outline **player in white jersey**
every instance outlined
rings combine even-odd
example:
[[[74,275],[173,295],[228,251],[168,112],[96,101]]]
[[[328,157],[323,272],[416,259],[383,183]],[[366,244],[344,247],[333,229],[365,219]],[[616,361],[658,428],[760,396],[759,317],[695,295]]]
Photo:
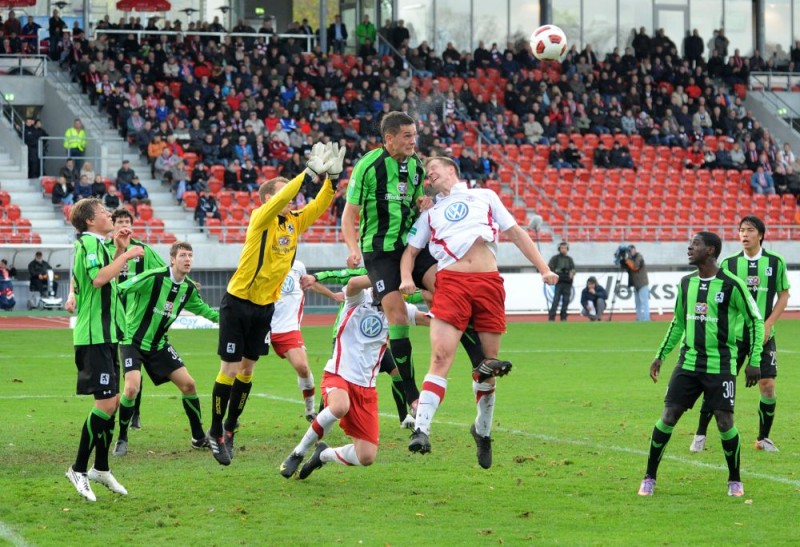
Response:
[[[306,350],[301,331],[301,325],[303,314],[305,298],[305,292],[301,286],[301,279],[306,273],[306,267],[301,261],[295,260],[281,287],[281,297],[275,304],[274,314],[271,323],[271,331],[268,336],[268,340],[278,357],[286,359],[295,370],[298,378],[298,386],[302,393],[305,407],[305,417],[310,422],[316,417],[314,397],[315,397],[315,386],[313,374],[310,369]],[[331,291],[322,285],[316,285],[310,289],[334,299],[338,298]]]
[[[312,422],[301,441],[281,465],[280,472],[287,479],[294,475],[308,450],[317,442],[315,452],[300,471],[298,477],[303,480],[315,470],[331,461],[350,466],[368,466],[373,463],[377,454],[379,438],[378,394],[375,385],[383,355],[387,348],[388,322],[382,309],[374,301],[368,276],[359,276],[348,281],[345,291],[345,303],[337,328],[332,357],[327,362],[321,385],[325,407]],[[337,421],[353,442],[344,446],[331,448],[321,440]],[[428,317],[411,304],[405,304],[410,324],[428,324]]]
[[[479,335],[486,359],[473,370],[473,391],[476,398],[477,416],[470,430],[477,446],[478,463],[484,468],[492,467],[492,455],[490,437],[495,399],[495,377],[507,374],[512,363],[497,360],[502,334],[505,330],[505,293],[502,278],[497,270],[496,254],[498,237],[502,230],[541,274],[545,283],[554,284],[558,278],[550,269],[527,233],[519,226],[494,192],[487,189],[468,189],[465,183],[459,182],[458,166],[450,158],[434,157],[427,162],[428,178],[432,187],[438,194],[435,205],[421,214],[409,234],[407,247],[401,260],[401,292],[408,293],[416,290],[411,274],[416,254],[427,245],[438,263],[431,315],[431,365],[424,381],[416,416],[416,430],[412,433],[409,450],[422,453],[430,452],[431,446],[429,438],[431,421],[445,395],[448,374],[460,339],[470,321]]]

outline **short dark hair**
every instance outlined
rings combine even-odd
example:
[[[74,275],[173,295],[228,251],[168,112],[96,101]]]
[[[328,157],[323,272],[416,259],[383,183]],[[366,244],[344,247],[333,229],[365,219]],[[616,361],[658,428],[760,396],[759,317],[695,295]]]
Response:
[[[567,241],[562,241],[558,244],[558,248],[559,250],[562,246],[567,248],[568,249],[569,249],[569,245]]]
[[[276,186],[279,183],[288,183],[290,182],[287,178],[283,177],[277,177],[264,183],[259,187],[258,192],[260,198],[263,204],[266,194],[274,195]]]
[[[386,134],[396,135],[402,126],[415,125],[415,120],[407,114],[397,111],[393,111],[386,114],[381,121],[381,125],[380,129],[382,138],[385,140]]]
[[[134,217],[132,213],[128,210],[124,208],[117,208],[112,214],[112,223],[116,223],[119,218],[126,217],[133,223],[134,221]]]
[[[170,249],[170,257],[175,258],[180,250],[184,250],[188,251],[193,252],[192,246],[189,242],[185,241],[178,241],[173,243]]]
[[[88,221],[93,220],[95,216],[96,206],[98,205],[102,206],[102,202],[96,198],[84,198],[72,207],[70,214],[70,221],[74,228],[79,232],[86,232],[88,229]]]
[[[756,229],[759,234],[760,238],[759,243],[762,244],[765,236],[766,227],[764,222],[758,217],[754,215],[749,215],[742,218],[739,223],[739,228],[741,228],[743,224],[748,223],[752,225]]]
[[[438,161],[447,166],[454,168],[457,177],[460,178],[460,169],[456,161],[449,157],[445,156],[431,156],[426,160],[425,164],[426,168],[431,162]]]
[[[707,232],[698,232],[697,235],[703,242],[707,246],[713,247],[714,251],[714,255],[715,259],[719,258],[722,248],[722,241],[719,235],[715,233],[711,232]]]

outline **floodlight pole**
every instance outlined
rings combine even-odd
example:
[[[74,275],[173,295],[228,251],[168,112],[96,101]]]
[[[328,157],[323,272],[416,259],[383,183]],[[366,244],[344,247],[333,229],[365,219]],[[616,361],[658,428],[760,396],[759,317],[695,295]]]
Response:
[[[327,52],[327,0],[320,0],[319,17],[319,44],[322,52],[325,53]]]

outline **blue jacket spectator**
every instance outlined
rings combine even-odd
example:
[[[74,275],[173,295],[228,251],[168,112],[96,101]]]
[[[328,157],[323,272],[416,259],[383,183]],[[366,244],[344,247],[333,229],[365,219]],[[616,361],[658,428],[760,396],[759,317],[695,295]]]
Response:
[[[581,305],[582,307],[581,314],[588,317],[592,321],[601,321],[608,296],[607,292],[604,287],[597,284],[597,279],[593,276],[587,280],[587,283],[581,294]]]

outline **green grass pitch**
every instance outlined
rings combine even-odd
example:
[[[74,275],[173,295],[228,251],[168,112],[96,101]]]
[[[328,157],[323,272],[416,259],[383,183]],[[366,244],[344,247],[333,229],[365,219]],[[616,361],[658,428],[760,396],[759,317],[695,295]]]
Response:
[[[800,321],[785,320],[778,325],[779,369],[777,414],[772,436],[780,453],[755,452],[758,393],[739,380],[736,415],[742,438],[743,499],[726,496],[726,472],[717,433],[711,432],[705,453],[691,454],[688,450],[698,413],[690,411],[677,426],[661,466],[655,497],[644,499],[635,495],[645,467],[649,436],[660,411],[675,352],[665,364],[662,381],[655,385],[648,379],[648,366],[665,332],[667,323],[553,323],[511,324],[500,354],[514,363],[512,373],[498,382],[494,432],[494,467],[484,471],[477,464],[469,427],[475,412],[468,364],[463,352],[452,369],[447,394],[432,426],[433,453],[422,456],[407,451],[408,431],[399,428],[387,376],[379,378],[382,436],[377,462],[367,469],[329,464],[304,481],[282,479],[277,468],[307,428],[295,375],[287,363],[271,355],[257,364],[252,397],[242,417],[235,459],[230,467],[219,467],[208,451],[194,451],[177,389],[172,384],[156,388],[146,379],[141,431],[131,431],[128,457],[112,460],[112,471],[131,493],[122,498],[95,484],[98,503],[83,502],[63,475],[74,458],[80,428],[92,400],[74,395],[75,376],[70,331],[3,331],[0,340],[0,543],[39,545],[309,545],[499,545],[664,545],[799,544],[797,517],[800,506],[800,392]],[[211,388],[218,368],[215,331],[175,331],[170,338],[197,382],[207,426]],[[306,328],[304,334],[317,384],[330,347],[330,328]],[[418,382],[427,371],[428,332],[420,327],[413,335]],[[337,447],[346,440],[337,426],[325,441]]]

